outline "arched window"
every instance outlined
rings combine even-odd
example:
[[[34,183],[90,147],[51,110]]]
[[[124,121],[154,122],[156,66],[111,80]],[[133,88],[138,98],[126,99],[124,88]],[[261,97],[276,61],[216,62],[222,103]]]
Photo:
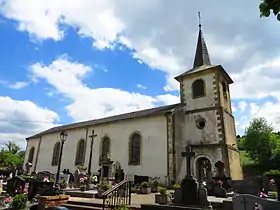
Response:
[[[140,165],[141,153],[141,137],[139,133],[133,133],[129,141],[129,165]]]
[[[108,154],[110,154],[110,141],[109,137],[105,137],[102,139],[101,148],[100,163],[104,161],[105,160],[106,160],[107,153]]]
[[[35,148],[33,147],[31,147],[31,149],[29,151],[28,161],[29,163],[33,163],[33,160]]]
[[[58,143],[55,143],[53,150],[52,163],[51,165],[53,166],[57,166],[58,165],[60,150],[60,142],[56,142]]]
[[[85,141],[86,140],[82,139],[78,141],[77,146],[76,152],[75,165],[82,165],[84,164],[85,154],[86,144],[85,146]]]
[[[201,79],[197,79],[199,80],[195,80],[192,85],[192,90],[193,98],[196,98],[205,96],[205,82]]]

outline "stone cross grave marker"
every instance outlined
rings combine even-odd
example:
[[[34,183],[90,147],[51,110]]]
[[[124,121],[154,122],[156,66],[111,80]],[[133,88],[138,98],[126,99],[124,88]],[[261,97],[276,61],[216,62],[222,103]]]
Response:
[[[186,146],[186,151],[181,153],[182,157],[186,157],[186,163],[187,171],[186,176],[183,180],[181,184],[182,194],[182,204],[187,205],[197,205],[199,204],[198,193],[198,184],[196,180],[192,177],[191,170],[191,157],[195,155],[196,154],[192,151],[190,146]]]
[[[191,171],[191,157],[196,155],[195,154],[193,151],[192,151],[190,146],[186,146],[185,151],[186,152],[182,152],[181,155],[181,156],[186,158],[186,175],[187,177],[191,177],[192,176]]]

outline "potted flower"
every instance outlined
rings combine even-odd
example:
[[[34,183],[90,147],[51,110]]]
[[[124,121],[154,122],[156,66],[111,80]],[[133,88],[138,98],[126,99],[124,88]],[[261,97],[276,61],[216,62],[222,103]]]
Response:
[[[149,182],[143,182],[141,183],[140,192],[142,194],[150,194],[151,193],[151,189],[150,184]]]
[[[91,178],[92,183],[95,185],[98,183],[98,179],[97,175],[94,174]]]
[[[88,178],[85,176],[83,178],[82,176],[79,180],[80,188],[81,191],[85,191],[86,190],[86,186]]]
[[[67,183],[65,179],[62,179],[59,184],[61,190],[62,189],[66,189],[67,185]]]
[[[160,183],[156,180],[154,181],[153,182],[151,186],[151,192],[156,193],[158,192],[159,184]]]
[[[69,182],[68,186],[69,184],[69,188],[71,188],[72,190],[73,186],[73,182]]]
[[[0,200],[0,209],[5,209],[10,207],[11,206],[12,198],[11,196],[6,196],[8,197],[3,198],[3,200]]]
[[[81,172],[86,172],[87,171],[87,167],[82,165],[81,166],[77,166],[77,167],[80,171]]]
[[[162,187],[161,186],[159,190],[160,194],[156,194],[155,197],[155,203],[162,204],[167,204],[168,202],[168,196],[166,188]]]
[[[173,186],[172,184],[172,188],[173,190],[180,189],[182,187],[178,184],[174,184]]]
[[[13,197],[11,205],[12,209],[17,210],[21,210],[26,208],[27,204],[27,202],[28,198],[26,194],[22,193],[20,194],[19,194],[14,197]]]

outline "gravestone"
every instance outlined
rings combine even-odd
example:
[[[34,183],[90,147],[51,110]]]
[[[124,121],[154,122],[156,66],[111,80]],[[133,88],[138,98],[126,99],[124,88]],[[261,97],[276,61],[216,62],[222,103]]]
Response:
[[[50,179],[55,177],[56,176],[48,171],[41,171],[43,172],[38,172],[37,174],[37,178],[39,181],[43,181],[45,179],[43,178],[48,178],[50,181]]]
[[[264,199],[253,195],[243,194],[244,195],[240,194],[239,195],[235,195],[233,198],[233,209],[236,210],[252,210],[256,209],[261,210],[275,210],[280,209],[280,202],[278,201]]]
[[[74,173],[74,185],[77,186],[79,185],[79,178],[80,170],[77,168]]]
[[[33,171],[32,173],[31,171],[31,176],[33,177],[37,177],[37,172]]]
[[[187,205],[197,205],[199,204],[198,193],[198,184],[191,174],[191,157],[195,155],[195,153],[191,151],[191,149],[188,145],[185,152],[182,152],[182,157],[186,157],[186,165],[187,173],[181,184],[182,194],[182,204]]]
[[[105,183],[108,183],[110,178],[112,178],[112,166],[113,162],[110,157],[108,152],[106,156],[102,161],[101,166],[101,181],[102,185],[105,181]]]
[[[34,180],[29,183],[28,194],[28,199],[31,200],[37,195],[40,194],[42,196],[48,196],[55,195],[54,188],[54,184],[53,182],[49,182],[39,181]]]
[[[119,162],[116,162],[115,165],[114,169],[115,173],[114,176],[115,174],[115,182],[118,183],[124,180],[125,176],[124,170],[122,168]]]
[[[14,177],[7,180],[7,188],[6,190],[9,195],[13,197],[14,196],[19,193],[21,193],[24,189],[26,182],[25,180],[19,177]]]
[[[233,180],[229,181],[229,182],[233,188],[236,193],[243,194],[248,194],[258,196],[261,190],[262,190],[260,184],[259,180],[256,178],[250,178],[252,179],[238,180]]]

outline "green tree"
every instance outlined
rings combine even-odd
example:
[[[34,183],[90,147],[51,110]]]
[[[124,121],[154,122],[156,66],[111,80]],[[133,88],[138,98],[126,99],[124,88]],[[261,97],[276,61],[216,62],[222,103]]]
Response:
[[[265,165],[269,163],[269,161],[273,159],[275,157],[279,150],[279,136],[277,135],[273,132],[274,128],[269,124],[267,122],[264,118],[254,118],[250,123],[249,127],[245,129],[245,137],[243,141],[243,146],[247,153],[249,158],[257,163],[261,165]]]
[[[237,135],[236,138],[237,146],[239,150],[244,150],[244,146],[242,145],[244,145],[244,141],[245,137],[243,135],[242,137],[239,135]]]
[[[262,0],[262,3],[260,3],[259,7],[261,15],[261,17],[269,17],[271,13],[271,12],[276,16],[278,21],[280,21],[280,0]]]
[[[1,168],[5,168],[10,170],[14,170],[15,169],[19,166],[23,164],[24,160],[25,152],[20,150],[20,147],[15,143],[11,141],[8,141],[6,145],[5,144],[6,148],[3,148],[0,152],[0,166]]]

